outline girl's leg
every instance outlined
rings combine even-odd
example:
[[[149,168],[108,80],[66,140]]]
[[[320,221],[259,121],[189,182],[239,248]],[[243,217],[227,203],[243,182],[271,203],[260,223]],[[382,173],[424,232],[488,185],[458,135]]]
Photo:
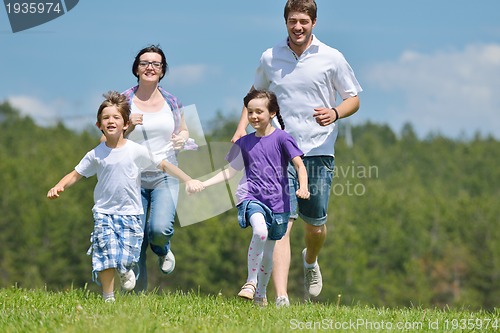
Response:
[[[248,273],[247,282],[252,282],[255,286],[257,283],[257,276],[262,263],[264,249],[268,235],[267,227],[264,215],[260,213],[254,213],[249,220],[253,230],[253,233],[250,245],[248,251]]]
[[[271,276],[273,265],[273,253],[276,242],[277,241],[268,239],[265,243],[261,265],[258,274],[258,281],[256,291],[256,297],[261,298],[266,298],[266,294],[267,286],[269,282]]]

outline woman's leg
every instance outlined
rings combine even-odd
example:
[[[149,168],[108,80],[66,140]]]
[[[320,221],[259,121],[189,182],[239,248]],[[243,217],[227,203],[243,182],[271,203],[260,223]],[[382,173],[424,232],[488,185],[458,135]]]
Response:
[[[179,183],[175,177],[165,176],[161,183],[151,190],[149,218],[148,217],[150,245],[153,251],[159,256],[163,256],[167,254],[170,248],[170,241],[174,233],[174,221],[176,208],[178,199]]]
[[[146,292],[148,285],[148,278],[146,262],[147,262],[147,251],[149,243],[149,225],[147,221],[150,204],[151,190],[142,188],[141,190],[141,194],[144,213],[140,216],[141,220],[142,228],[144,230],[144,234],[139,261],[136,269],[134,269],[137,278],[136,283],[134,290],[136,292]]]
[[[178,198],[179,183],[176,178],[168,176],[164,176],[161,182],[151,191],[150,206],[148,221],[149,237],[149,242],[152,250],[159,258],[159,263],[160,269],[163,273],[168,274],[172,272],[175,267],[175,258],[170,248],[170,241],[174,234],[174,222],[176,209]]]

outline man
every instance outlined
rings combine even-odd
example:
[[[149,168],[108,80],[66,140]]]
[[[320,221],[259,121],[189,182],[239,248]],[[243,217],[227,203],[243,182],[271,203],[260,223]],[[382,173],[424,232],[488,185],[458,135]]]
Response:
[[[317,16],[317,7],[314,0],[288,0],[283,11],[289,37],[262,54],[252,89],[267,89],[273,91],[277,96],[287,132],[293,136],[304,153],[304,163],[308,171],[310,200],[302,200],[292,196],[291,203],[292,213],[287,232],[281,241],[277,242],[273,258],[274,263],[273,278],[277,296],[276,307],[289,306],[287,286],[291,255],[290,248],[290,232],[294,221],[299,215],[305,222],[305,248],[302,253],[304,266],[304,283],[306,298],[319,296],[322,288],[322,278],[317,259],[326,238],[327,230],[326,226],[328,205],[334,165],[334,146],[338,132],[337,120],[353,115],[359,108],[359,100],[358,95],[362,90],[350,66],[340,52],[320,42],[313,33]],[[242,115],[232,141],[232,143],[245,134],[248,123],[246,114],[247,110],[243,108]],[[293,168],[289,168],[290,193],[295,193],[297,185],[297,176]],[[337,94],[343,100],[339,103],[336,102]]]

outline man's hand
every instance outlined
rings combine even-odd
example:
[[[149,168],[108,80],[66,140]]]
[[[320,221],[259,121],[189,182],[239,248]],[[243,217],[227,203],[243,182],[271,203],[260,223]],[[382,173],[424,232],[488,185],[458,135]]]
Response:
[[[327,108],[321,107],[323,108],[316,108],[315,107],[313,116],[318,124],[321,126],[327,126],[333,123],[337,120],[337,116],[334,110]]]

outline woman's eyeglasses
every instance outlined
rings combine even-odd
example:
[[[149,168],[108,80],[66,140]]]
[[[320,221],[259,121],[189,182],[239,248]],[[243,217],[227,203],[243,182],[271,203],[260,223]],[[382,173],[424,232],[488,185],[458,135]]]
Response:
[[[149,61],[140,61],[138,64],[138,66],[142,68],[147,68],[150,64],[155,69],[160,69],[162,68],[162,64],[161,62]]]

